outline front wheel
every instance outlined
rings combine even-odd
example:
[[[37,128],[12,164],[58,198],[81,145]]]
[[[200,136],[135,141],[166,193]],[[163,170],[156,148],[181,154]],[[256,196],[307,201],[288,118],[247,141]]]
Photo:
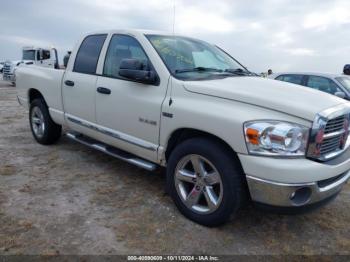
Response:
[[[45,102],[43,99],[39,98],[34,100],[30,105],[29,116],[31,130],[34,137],[37,142],[44,145],[54,144],[61,136],[61,126],[56,124],[52,120]]]
[[[185,141],[176,147],[170,156],[167,169],[167,184],[169,192],[180,212],[188,218],[200,224],[207,226],[217,226],[227,221],[231,215],[237,212],[244,198],[244,178],[242,169],[236,156],[222,144],[214,140],[203,138],[193,138]]]

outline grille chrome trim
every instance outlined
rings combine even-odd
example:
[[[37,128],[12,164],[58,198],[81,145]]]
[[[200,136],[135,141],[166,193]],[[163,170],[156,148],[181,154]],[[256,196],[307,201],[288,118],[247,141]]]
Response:
[[[350,129],[345,131],[344,127],[344,123],[349,123],[350,119],[350,105],[346,104],[341,104],[337,106],[323,111],[316,115],[314,122],[310,131],[309,142],[306,157],[314,159],[320,161],[326,161],[331,159],[339,155],[345,151],[350,145],[350,139],[348,136]]]
[[[341,130],[330,133],[325,133],[325,135],[323,137],[324,139],[336,137],[340,135],[345,133],[345,131],[346,130],[342,129]]]

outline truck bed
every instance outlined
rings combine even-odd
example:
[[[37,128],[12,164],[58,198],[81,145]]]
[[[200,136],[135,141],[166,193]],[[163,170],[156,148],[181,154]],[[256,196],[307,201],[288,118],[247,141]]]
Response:
[[[62,81],[66,70],[59,70],[50,68],[46,68],[32,65],[33,66],[27,66],[19,67],[16,72],[16,85],[18,92],[18,99],[24,106],[28,107],[28,103],[29,95],[30,90],[35,88],[41,92],[45,98],[47,104],[50,109],[58,110],[63,112],[62,92],[61,91]]]

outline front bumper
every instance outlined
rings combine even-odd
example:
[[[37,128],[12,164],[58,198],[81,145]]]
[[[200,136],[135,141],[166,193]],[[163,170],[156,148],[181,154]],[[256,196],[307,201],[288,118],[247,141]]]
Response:
[[[282,183],[270,181],[250,176],[247,176],[247,181],[251,197],[253,201],[274,206],[284,207],[295,206],[302,206],[320,202],[336,194],[341,190],[343,186],[350,178],[350,170],[333,178],[332,178],[316,182],[293,184]]]
[[[3,80],[6,81],[15,82],[15,75],[13,74],[3,74]]]
[[[350,162],[350,149],[347,149],[344,153],[332,160],[325,162],[318,162],[304,158],[299,158],[291,159],[266,157],[238,154],[244,171],[246,175],[250,194],[253,201],[269,205],[283,207],[301,206],[319,202],[329,197],[338,193],[349,178]]]

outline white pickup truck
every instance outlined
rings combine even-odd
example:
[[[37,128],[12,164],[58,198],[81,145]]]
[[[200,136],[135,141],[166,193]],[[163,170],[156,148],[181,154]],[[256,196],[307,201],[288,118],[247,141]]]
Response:
[[[40,143],[46,145],[56,142],[61,137],[61,127],[66,126],[68,137],[115,157],[149,170],[162,166],[167,169],[167,189],[182,214],[198,223],[208,226],[215,226],[223,223],[249,200],[259,205],[284,211],[298,211],[321,205],[334,198],[349,178],[350,160],[349,118],[350,108],[349,103],[342,99],[311,89],[255,76],[222,49],[200,40],[156,32],[131,30],[100,31],[86,35],[78,43],[72,53],[66,70],[58,70],[33,66],[18,68],[17,83],[19,103],[29,108],[29,121],[34,138]]]

